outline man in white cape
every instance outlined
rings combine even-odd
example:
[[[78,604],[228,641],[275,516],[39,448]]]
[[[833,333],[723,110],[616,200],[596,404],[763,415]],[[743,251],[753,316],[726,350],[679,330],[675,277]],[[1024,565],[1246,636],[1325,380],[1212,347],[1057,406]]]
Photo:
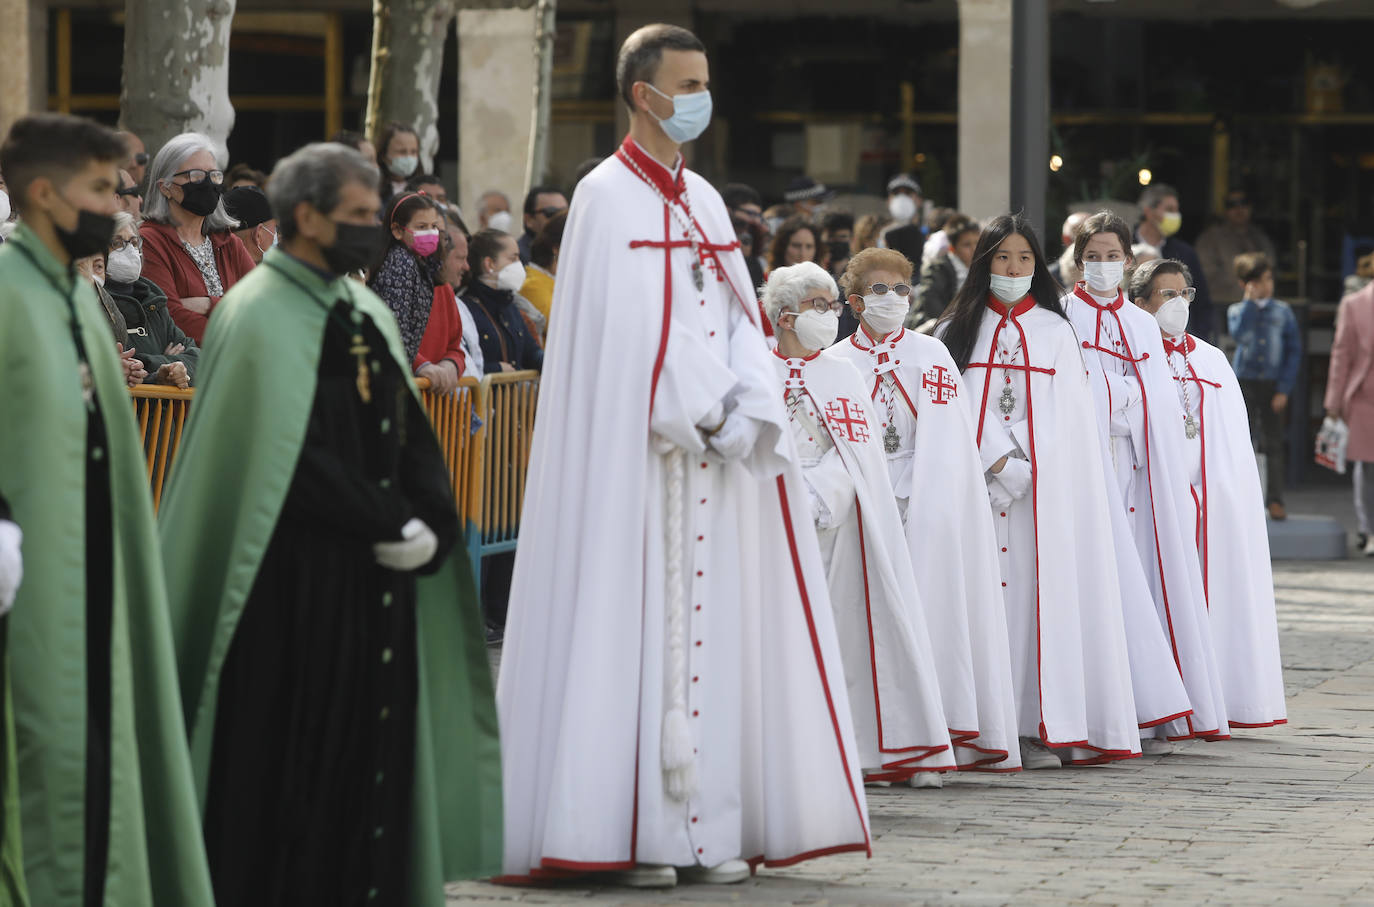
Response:
[[[617,82],[631,113],[630,137],[578,185],[565,232],[554,304],[558,317],[545,358],[498,691],[505,780],[505,864],[508,875],[524,879],[570,872],[619,871],[627,884],[670,886],[679,878],[717,882],[742,881],[756,865],[788,865],[812,856],[871,848],[860,770],[824,571],[793,444],[745,265],[720,195],[683,163],[678,146],[698,136],[709,120],[708,66],[702,44],[684,28],[653,24],[630,35],[618,55]]]
[[[897,251],[874,249],[861,251],[851,260],[844,277],[851,307],[860,314],[861,328],[832,351],[851,362],[866,379],[867,394],[878,415],[875,444],[883,444],[889,482],[904,523],[906,540],[936,653],[936,663],[944,706],[960,770],[1017,771],[1020,766],[1015,701],[994,529],[975,439],[975,428],[952,360],[942,341],[901,327],[908,308],[902,301],[885,312],[883,302],[863,297],[875,281],[909,285],[911,265]]]
[[[833,277],[813,262],[773,270],[763,290],[763,305],[778,341],[773,363],[798,451],[825,567],[842,655],[862,768],[868,781],[911,781],[914,787],[955,767],[923,605],[907,551],[900,516],[889,486],[879,436],[861,378],[850,363],[824,348],[833,344],[838,331],[837,290]]]
[[[1192,506],[1184,458],[1184,424],[1175,417],[1175,393],[1157,324],[1147,314],[1127,304],[1119,283],[1129,258],[1129,229],[1120,218],[1105,211],[1086,220],[1075,238],[1076,260],[1086,276],[1062,302],[1077,334],[1094,392],[1096,419],[1108,438],[1109,468],[1114,474],[1147,588],[1123,587],[1123,607],[1135,615],[1148,591],[1170,650],[1175,669],[1182,679],[1193,714],[1148,727],[1144,740],[1148,752],[1167,752],[1167,740],[1227,738],[1228,724],[1196,548],[1192,534]],[[1160,683],[1154,675],[1135,672],[1137,686]],[[1118,535],[1120,560],[1125,560],[1125,539]]]
[[[1175,382],[1178,419],[1185,424],[1190,492],[1195,506],[1195,528],[1210,621],[1230,727],[1263,728],[1287,723],[1268,536],[1258,469],[1250,441],[1249,422],[1240,387],[1225,353],[1185,331],[1189,313],[1186,291],[1192,277],[1183,262],[1165,259],[1147,262],[1132,275],[1131,295],[1136,305],[1154,316],[1164,338],[1164,347]]]

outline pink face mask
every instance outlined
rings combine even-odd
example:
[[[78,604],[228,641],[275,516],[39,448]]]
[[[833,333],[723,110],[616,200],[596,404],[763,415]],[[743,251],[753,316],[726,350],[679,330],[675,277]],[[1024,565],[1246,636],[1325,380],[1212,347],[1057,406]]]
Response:
[[[440,241],[439,231],[435,229],[425,230],[414,230],[406,229],[410,237],[410,247],[418,256],[427,257],[433,254],[438,249]]]

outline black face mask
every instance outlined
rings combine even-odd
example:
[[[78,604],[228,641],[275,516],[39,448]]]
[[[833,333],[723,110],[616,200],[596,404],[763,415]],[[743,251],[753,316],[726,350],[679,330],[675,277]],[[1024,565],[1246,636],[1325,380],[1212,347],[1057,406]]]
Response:
[[[378,225],[362,225],[335,222],[336,236],[334,243],[330,246],[321,248],[321,253],[332,272],[339,275],[347,274],[367,267],[375,256],[381,246],[383,237],[382,228]]]
[[[105,252],[115,231],[115,218],[78,208],[77,223],[73,231],[67,231],[55,222],[53,225],[57,238],[72,259],[83,258]],[[72,205],[64,198],[65,203]]]
[[[191,214],[202,217],[208,216],[216,210],[221,198],[222,187],[213,183],[207,178],[197,182],[187,183],[181,186],[183,196],[180,202],[181,207]]]

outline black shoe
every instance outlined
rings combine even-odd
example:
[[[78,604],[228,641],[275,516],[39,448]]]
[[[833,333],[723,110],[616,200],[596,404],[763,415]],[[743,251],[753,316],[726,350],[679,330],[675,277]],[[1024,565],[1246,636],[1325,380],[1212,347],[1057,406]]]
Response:
[[[1368,534],[1361,532],[1356,532],[1356,549],[1363,549],[1367,543],[1370,537]]]

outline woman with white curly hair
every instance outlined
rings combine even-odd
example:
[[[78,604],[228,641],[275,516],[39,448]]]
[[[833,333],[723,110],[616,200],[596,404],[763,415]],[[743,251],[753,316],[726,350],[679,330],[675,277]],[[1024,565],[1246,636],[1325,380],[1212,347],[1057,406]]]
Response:
[[[955,766],[926,625],[897,506],[887,478],[887,468],[866,388],[856,368],[835,354],[821,351],[835,342],[840,305],[834,279],[816,263],[804,262],[773,270],[762,290],[763,306],[778,339],[775,362],[825,564],[862,768],[868,781],[908,781],[920,787]]]

